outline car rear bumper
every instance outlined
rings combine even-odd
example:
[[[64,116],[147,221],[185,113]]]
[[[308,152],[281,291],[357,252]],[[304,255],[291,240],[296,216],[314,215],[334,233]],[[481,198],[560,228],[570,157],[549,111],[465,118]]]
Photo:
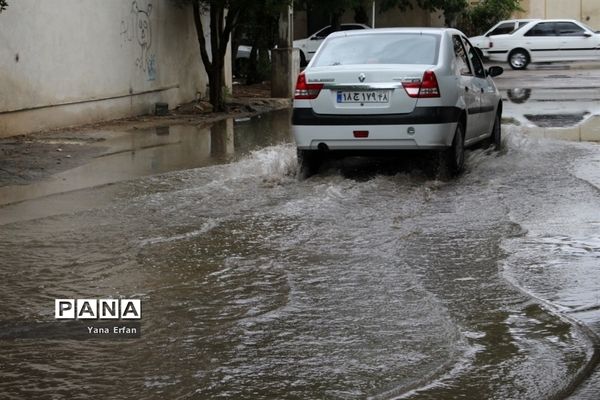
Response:
[[[428,107],[426,108],[416,108],[414,112],[405,114],[369,115],[324,115],[314,114],[311,109],[294,109],[292,119],[292,129],[298,149],[315,150],[324,145],[330,150],[401,150],[442,149],[450,146],[455,132],[460,113],[460,109],[453,107]],[[367,137],[355,137],[358,130],[360,135],[369,132]]]
[[[292,129],[298,149],[318,149],[324,145],[330,150],[397,150],[440,149],[450,146],[455,132],[457,123],[446,123],[431,125],[380,125],[348,126],[293,126]],[[354,131],[368,132],[368,137],[355,138]]]

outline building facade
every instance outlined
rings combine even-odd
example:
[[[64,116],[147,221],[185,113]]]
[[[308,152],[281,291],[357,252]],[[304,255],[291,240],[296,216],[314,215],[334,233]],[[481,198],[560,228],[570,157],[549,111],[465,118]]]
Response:
[[[578,20],[585,23],[596,30],[600,30],[600,0],[521,0],[521,7],[524,11],[516,14],[517,17],[528,18],[540,18],[544,19],[565,18]]]
[[[51,1],[31,0],[10,1],[9,7],[0,15],[0,137],[150,113],[156,102],[167,102],[171,107],[206,95],[207,77],[199,55],[199,49],[191,9],[177,6],[176,2],[155,0],[55,0]]]

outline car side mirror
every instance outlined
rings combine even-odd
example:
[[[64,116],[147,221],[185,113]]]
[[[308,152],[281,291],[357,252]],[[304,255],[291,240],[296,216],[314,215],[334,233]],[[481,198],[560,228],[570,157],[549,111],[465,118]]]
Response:
[[[587,38],[592,37],[592,34],[588,32],[586,32],[582,35]]]
[[[493,77],[495,77],[501,75],[504,71],[505,70],[501,67],[497,66],[491,66],[487,71],[487,75]]]

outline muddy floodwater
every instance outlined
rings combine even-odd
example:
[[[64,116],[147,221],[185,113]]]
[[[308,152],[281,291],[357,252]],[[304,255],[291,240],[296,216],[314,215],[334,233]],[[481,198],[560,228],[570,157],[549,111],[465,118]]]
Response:
[[[467,171],[457,179],[443,180],[397,159],[347,159],[328,163],[320,174],[299,182],[295,152],[289,130],[289,111],[281,111],[250,120],[228,121],[210,128],[171,127],[164,131],[118,135],[101,158],[48,180],[0,192],[0,323],[4,331],[35,331],[37,338],[0,337],[0,397],[4,399],[366,399],[597,399],[600,395],[597,347],[600,322],[600,147],[594,142],[556,140],[527,130],[540,128],[518,113],[517,102],[508,107],[513,121],[503,126],[504,148],[499,154],[478,148],[467,153]],[[54,299],[133,298],[142,300],[141,337],[127,340],[43,338],[54,322]],[[578,124],[594,121],[592,113]]]

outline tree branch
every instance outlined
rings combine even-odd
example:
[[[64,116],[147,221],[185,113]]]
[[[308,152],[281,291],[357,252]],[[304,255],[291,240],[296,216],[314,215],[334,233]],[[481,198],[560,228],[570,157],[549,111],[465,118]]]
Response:
[[[219,58],[219,37],[218,24],[219,14],[218,9],[215,5],[211,5],[210,10],[210,29],[211,51],[213,68],[214,67],[218,68]]]
[[[200,48],[201,59],[202,59],[207,74],[211,68],[212,70],[212,64],[208,55],[206,47],[206,41],[204,35],[204,31],[202,22],[201,17],[201,12],[199,3],[195,0],[193,3],[193,10],[195,26]]]
[[[228,43],[231,34],[238,22],[238,17],[240,13],[240,8],[230,8],[227,15],[225,18],[225,24],[221,33],[221,43]],[[227,46],[222,46],[220,56],[220,58],[224,58],[227,50]]]

